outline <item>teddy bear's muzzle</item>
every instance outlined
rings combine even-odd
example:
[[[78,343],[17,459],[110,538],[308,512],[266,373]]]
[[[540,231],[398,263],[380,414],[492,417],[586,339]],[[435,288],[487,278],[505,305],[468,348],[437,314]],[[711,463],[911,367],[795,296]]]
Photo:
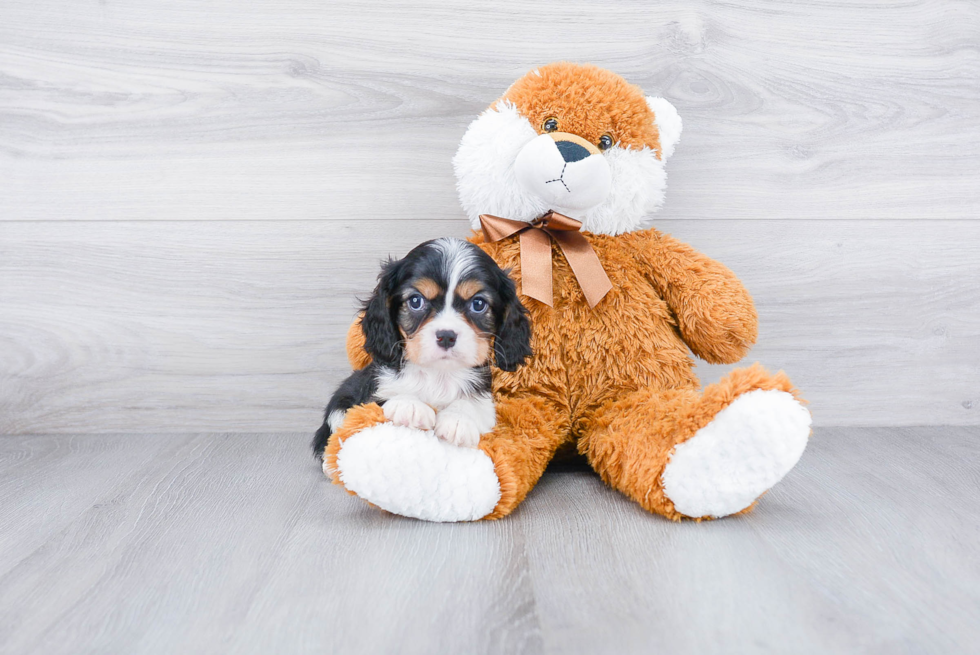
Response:
[[[568,133],[554,132],[537,136],[524,146],[515,159],[514,170],[518,180],[524,189],[542,199],[546,205],[574,217],[600,204],[608,197],[611,187],[611,175],[607,161],[595,145],[576,135]]]

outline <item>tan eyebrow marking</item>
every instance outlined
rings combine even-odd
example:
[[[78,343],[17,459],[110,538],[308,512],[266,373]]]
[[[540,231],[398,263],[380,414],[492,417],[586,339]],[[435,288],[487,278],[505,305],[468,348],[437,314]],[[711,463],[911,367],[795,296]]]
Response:
[[[457,285],[456,290],[456,294],[464,300],[472,297],[477,293],[483,290],[483,286],[478,280],[467,280]]]
[[[428,299],[431,300],[438,296],[441,290],[440,285],[430,278],[422,278],[414,282],[413,286],[424,296]]]

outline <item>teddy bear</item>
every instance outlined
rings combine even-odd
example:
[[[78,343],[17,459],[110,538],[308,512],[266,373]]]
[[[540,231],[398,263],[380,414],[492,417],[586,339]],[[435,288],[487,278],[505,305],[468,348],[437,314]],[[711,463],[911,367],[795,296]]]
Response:
[[[757,338],[757,316],[750,294],[728,268],[651,226],[650,217],[665,202],[666,164],[679,140],[683,123],[674,107],[663,98],[651,97],[613,72],[590,65],[559,62],[536,68],[517,80],[467,128],[453,161],[459,198],[475,232],[471,238],[514,278],[532,322],[532,357],[517,371],[493,371],[496,428],[481,437],[478,448],[461,448],[435,438],[430,432],[386,423],[380,407],[373,403],[353,408],[324,451],[323,472],[335,482],[373,505],[398,514],[437,522],[505,518],[526,498],[558,450],[574,448],[606,483],[649,511],[670,519],[712,519],[746,512],[798,462],[810,436],[811,415],[786,374],[772,374],[757,364],[733,370],[716,383],[702,388],[695,374],[692,354],[710,363],[737,363]],[[348,334],[348,357],[356,369],[370,362],[357,320]]]

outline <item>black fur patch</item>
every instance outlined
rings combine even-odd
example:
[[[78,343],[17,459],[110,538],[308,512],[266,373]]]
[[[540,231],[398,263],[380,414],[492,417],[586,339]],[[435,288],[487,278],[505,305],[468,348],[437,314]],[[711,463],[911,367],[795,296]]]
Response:
[[[354,372],[338,387],[325,409],[323,423],[316,433],[312,443],[312,447],[315,455],[322,459],[323,453],[332,432],[328,422],[331,414],[336,411],[346,411],[355,406],[378,400],[375,396],[378,386],[378,379],[379,365],[372,363],[365,368]]]

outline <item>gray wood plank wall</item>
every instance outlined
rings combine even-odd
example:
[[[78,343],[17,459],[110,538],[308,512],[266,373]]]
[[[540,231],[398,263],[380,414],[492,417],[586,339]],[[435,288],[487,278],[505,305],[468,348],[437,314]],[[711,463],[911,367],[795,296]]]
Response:
[[[0,4],[0,433],[310,430],[333,384],[347,371],[341,341],[358,296],[369,292],[380,256],[401,254],[424,238],[468,233],[454,193],[450,159],[466,124],[514,79],[536,64],[565,58],[604,65],[676,104],[685,121],[685,135],[668,166],[670,193],[656,224],[724,262],[745,280],[760,307],[761,340],[749,359],[787,370],[809,398],[817,425],[980,424],[980,161],[980,5],[970,1],[596,3],[592,2],[394,3],[288,1],[91,3],[7,0]],[[726,368],[702,366],[703,379],[715,380]]]

